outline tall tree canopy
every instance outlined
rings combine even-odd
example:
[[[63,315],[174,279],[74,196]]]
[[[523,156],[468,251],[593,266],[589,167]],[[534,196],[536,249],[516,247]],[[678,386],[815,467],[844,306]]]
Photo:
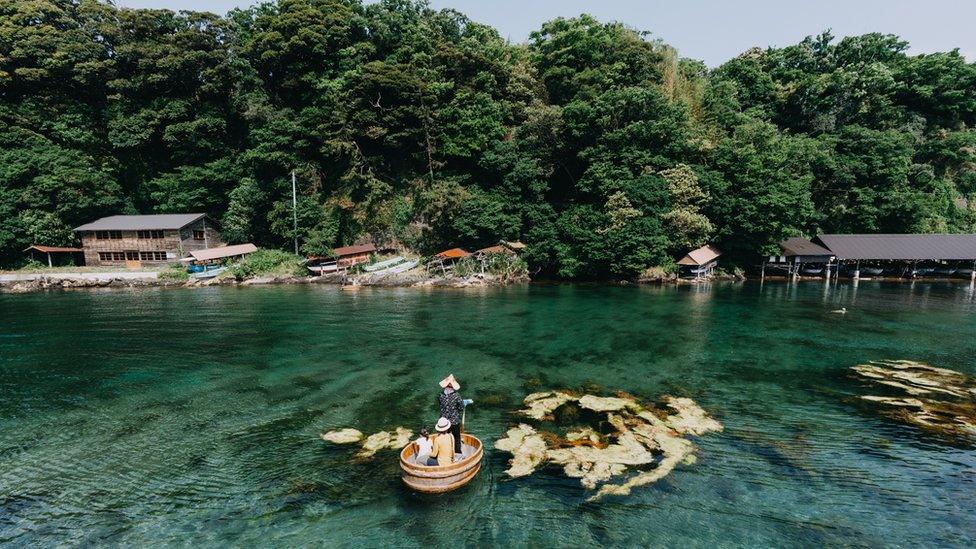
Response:
[[[452,10],[434,10],[421,0],[278,0],[222,15],[122,8],[97,0],[0,0],[0,264],[16,264],[28,244],[71,244],[73,226],[109,214],[200,211],[221,220],[227,239],[283,248],[293,238],[290,172],[298,178],[298,239],[307,254],[368,238],[427,252],[452,246],[478,247],[504,240],[524,240],[533,269],[569,278],[631,276],[649,266],[666,264],[691,247],[712,241],[744,265],[784,237],[821,231],[852,232],[975,231],[976,216],[963,199],[976,194],[976,67],[956,51],[909,56],[906,43],[893,35],[873,34],[836,40],[829,32],[780,49],[752,49],[711,71],[641,31],[584,16],[547,22],[524,44],[510,44],[494,30]]]

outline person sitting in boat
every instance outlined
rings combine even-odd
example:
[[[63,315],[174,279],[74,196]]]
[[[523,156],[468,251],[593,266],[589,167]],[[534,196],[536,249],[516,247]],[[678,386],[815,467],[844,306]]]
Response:
[[[433,448],[433,441],[430,435],[429,430],[425,427],[420,428],[420,436],[414,442],[416,450],[415,454],[417,463],[422,465],[426,465]]]
[[[434,437],[432,447],[426,465],[431,466],[443,466],[453,464],[455,443],[453,434],[451,434],[452,422],[442,416],[438,421],[435,427],[438,434]]]
[[[455,449],[455,453],[462,454],[461,441],[461,428],[462,418],[465,402],[459,395],[460,385],[453,375],[451,374],[440,382],[440,386],[443,390],[438,396],[438,401],[440,408],[440,415],[451,423],[451,432],[454,438]]]

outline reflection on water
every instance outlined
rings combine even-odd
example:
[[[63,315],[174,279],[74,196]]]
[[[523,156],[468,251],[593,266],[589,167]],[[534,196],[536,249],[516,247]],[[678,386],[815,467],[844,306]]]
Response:
[[[360,289],[359,293],[309,287],[173,290],[93,291],[0,296],[0,543],[226,544],[276,546],[339,543],[352,546],[496,543],[508,545],[839,545],[970,545],[975,528],[976,459],[970,446],[952,445],[889,419],[857,403],[864,387],[848,374],[850,366],[876,359],[910,359],[976,375],[976,298],[967,283],[804,282],[793,284],[768,282],[677,287],[619,287],[555,285],[473,290]],[[514,420],[507,412],[538,387],[596,386],[653,397],[666,393],[691,397],[726,426],[726,431],[699,439],[699,462],[629,496],[588,503],[578,481],[544,471],[519,480],[505,480],[506,456],[490,447]],[[350,459],[356,450],[324,444],[317,435],[332,428],[354,426],[365,432],[433,423],[435,383],[448,371],[457,374],[475,403],[467,418],[470,429],[489,443],[483,470],[463,491],[424,498],[402,488],[393,452],[364,463]]]

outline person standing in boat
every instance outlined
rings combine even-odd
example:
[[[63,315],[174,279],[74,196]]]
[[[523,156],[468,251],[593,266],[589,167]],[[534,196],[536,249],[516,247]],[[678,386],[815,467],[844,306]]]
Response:
[[[451,426],[450,431],[454,438],[454,451],[458,454],[462,454],[461,439],[461,430],[462,416],[465,405],[469,402],[462,399],[458,392],[461,386],[452,374],[440,381],[440,386],[443,390],[438,396],[438,401],[440,408],[440,415],[449,421]]]

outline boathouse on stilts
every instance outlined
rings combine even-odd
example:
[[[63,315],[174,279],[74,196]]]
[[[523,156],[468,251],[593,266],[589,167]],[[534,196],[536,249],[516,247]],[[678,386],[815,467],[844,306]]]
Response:
[[[711,245],[706,245],[689,252],[677,262],[682,277],[699,279],[710,277],[718,262],[718,258],[723,254],[719,249]]]
[[[976,282],[976,234],[830,234],[817,236],[812,239],[793,238],[780,243],[782,255],[766,257],[762,267],[764,276],[771,270],[779,270],[793,278],[804,276],[831,277],[849,277],[855,280],[878,277],[915,279],[922,277],[945,278],[961,278]]]

